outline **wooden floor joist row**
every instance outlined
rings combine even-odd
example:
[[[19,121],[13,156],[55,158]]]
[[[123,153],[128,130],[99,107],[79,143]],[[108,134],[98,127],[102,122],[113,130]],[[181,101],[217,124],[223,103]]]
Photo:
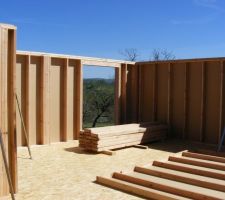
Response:
[[[132,173],[127,174],[114,172],[111,178],[101,177],[97,177],[96,181],[100,184],[138,196],[149,199],[186,199],[209,200],[225,199],[225,157],[214,155],[210,153],[199,153],[186,151],[174,156],[170,156],[167,161],[162,162],[160,161],[155,161],[150,165],[144,167],[136,166]]]

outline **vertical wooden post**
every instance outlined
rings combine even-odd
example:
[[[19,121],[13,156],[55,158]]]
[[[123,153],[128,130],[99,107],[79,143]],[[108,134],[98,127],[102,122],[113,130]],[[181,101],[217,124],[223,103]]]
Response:
[[[183,127],[183,131],[182,138],[184,139],[186,138],[187,124],[187,100],[188,96],[186,95],[188,95],[187,91],[188,83],[188,63],[185,63],[184,72],[184,116]]]
[[[127,80],[127,64],[121,64],[121,108],[122,106],[121,113],[121,121],[122,123],[126,123],[127,105],[126,107],[127,94],[126,90]]]
[[[152,104],[153,108],[153,121],[156,121],[157,119],[157,95],[158,91],[157,93],[158,85],[158,64],[154,64],[153,71],[153,106]]]
[[[132,90],[132,98],[128,101],[131,101],[132,105],[131,122],[133,123],[137,123],[138,113],[138,86],[137,88],[138,82],[138,73],[137,66],[135,65],[130,65],[131,67],[130,66],[131,76],[131,88],[128,89]]]
[[[224,60],[220,61],[220,101],[219,116],[219,129],[218,140],[218,144],[219,144],[223,128],[224,124],[225,125],[223,121],[223,109],[224,105],[223,104],[224,98],[223,94],[224,86],[224,61],[222,61]]]
[[[120,110],[121,106],[121,72],[120,68],[115,68],[115,124],[118,125],[120,124],[121,108]]]
[[[204,133],[205,117],[205,93],[206,75],[206,69],[205,62],[202,62],[201,65],[202,73],[201,71],[202,77],[202,83],[201,98],[201,109],[200,124],[200,142],[203,142],[204,140]]]
[[[3,24],[0,24],[0,127],[2,131],[3,135],[3,139],[7,150],[8,148],[8,143],[7,145],[8,137],[8,108],[7,103],[8,105],[7,96],[7,84],[8,86],[7,80],[7,76],[8,62],[7,64],[8,58],[7,56],[8,52],[8,27]],[[0,196],[4,196],[9,194],[9,190],[8,186],[7,177],[4,168],[4,164],[1,156],[0,158],[2,162],[0,162],[0,172],[2,175],[0,179]],[[10,175],[12,175],[12,171],[11,170]],[[12,163],[13,162],[9,163],[12,164]]]
[[[61,85],[61,96],[60,94],[61,102],[61,107],[60,105],[61,113],[60,118],[61,123],[60,128],[60,141],[67,141],[67,86],[68,68],[68,58],[64,59],[64,65],[62,71],[62,81],[60,85]]]
[[[76,60],[75,70],[74,79],[75,94],[74,97],[74,139],[78,139],[81,128],[82,130],[83,116],[83,80],[82,65],[81,60]]]
[[[43,144],[47,144],[50,143],[50,135],[49,131],[50,127],[50,91],[50,72],[51,58],[48,56],[44,56],[43,71],[44,69],[44,82],[43,89],[44,93],[43,102],[43,120],[44,125],[43,134]]]
[[[48,107],[47,103],[48,103],[47,95],[49,88],[48,81],[49,83],[48,76],[48,70],[50,62],[50,58],[47,56],[42,56],[41,58],[40,77],[40,94],[39,92],[40,98],[40,109],[39,113],[40,113],[39,119],[40,121],[39,125],[40,125],[39,133],[37,136],[37,144],[45,144],[49,142],[48,129],[47,130],[48,122]]]
[[[142,69],[143,65],[140,65],[136,64],[138,69],[138,122],[141,122],[142,120],[142,116],[141,118],[142,114],[142,102],[141,104],[142,96]]]
[[[16,33],[15,29],[12,29],[8,30],[8,140],[9,146],[8,150],[9,156],[9,164],[14,191],[17,192],[17,156],[16,125],[16,104],[15,100],[16,84]]]
[[[24,94],[21,96],[24,96],[24,101],[21,106],[25,109],[23,109],[24,113],[23,111],[24,122],[26,129],[28,140],[29,142],[29,71],[30,59],[30,55],[26,55],[25,60],[24,76],[22,80],[23,82],[24,80],[22,87],[24,87]],[[27,146],[27,144],[25,136],[24,130],[22,130],[22,144],[23,146]],[[21,102],[23,101],[22,97],[21,100],[22,98]]]
[[[40,131],[38,135],[37,133],[37,139],[36,139],[37,144],[43,144],[44,138],[44,112],[45,112],[43,108],[44,100],[44,63],[45,59],[43,55],[41,58],[40,75],[40,94],[39,92],[40,98],[40,105],[39,110],[40,108],[39,115],[40,113],[39,119],[40,121],[38,125],[40,126],[39,132]]]
[[[167,123],[170,127],[171,123],[171,70],[172,66],[171,65],[173,64],[169,63],[168,64],[168,78],[167,82],[168,90],[168,97],[167,102],[168,100],[167,105],[168,105],[167,110]]]

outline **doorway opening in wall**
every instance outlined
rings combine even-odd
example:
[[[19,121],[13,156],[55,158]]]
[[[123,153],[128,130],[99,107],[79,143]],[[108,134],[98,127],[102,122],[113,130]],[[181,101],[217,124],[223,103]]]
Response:
[[[98,127],[109,126],[115,124],[115,68],[111,67],[89,66],[83,66],[83,128]]]

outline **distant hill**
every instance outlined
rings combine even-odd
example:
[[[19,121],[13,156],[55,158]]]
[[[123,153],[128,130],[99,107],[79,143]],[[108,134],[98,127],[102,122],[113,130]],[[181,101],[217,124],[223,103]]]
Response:
[[[99,78],[84,78],[84,83],[96,82],[100,81],[104,81],[106,83],[111,84],[115,82],[115,79],[111,79]]]

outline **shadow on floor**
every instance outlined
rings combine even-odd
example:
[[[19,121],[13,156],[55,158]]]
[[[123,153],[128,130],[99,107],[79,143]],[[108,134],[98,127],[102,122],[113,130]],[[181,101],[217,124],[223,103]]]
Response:
[[[70,152],[80,154],[92,155],[96,155],[97,153],[92,152],[83,150],[82,148],[78,147],[72,147],[68,148],[64,148],[64,150]]]
[[[167,139],[167,140],[159,142],[154,142],[146,145],[150,148],[148,149],[154,149],[162,151],[165,151],[173,153],[177,153],[185,150],[194,151],[199,150],[197,149],[201,149],[214,150],[215,152],[215,145],[209,145],[202,143],[196,142],[192,142],[187,140],[175,139]]]

